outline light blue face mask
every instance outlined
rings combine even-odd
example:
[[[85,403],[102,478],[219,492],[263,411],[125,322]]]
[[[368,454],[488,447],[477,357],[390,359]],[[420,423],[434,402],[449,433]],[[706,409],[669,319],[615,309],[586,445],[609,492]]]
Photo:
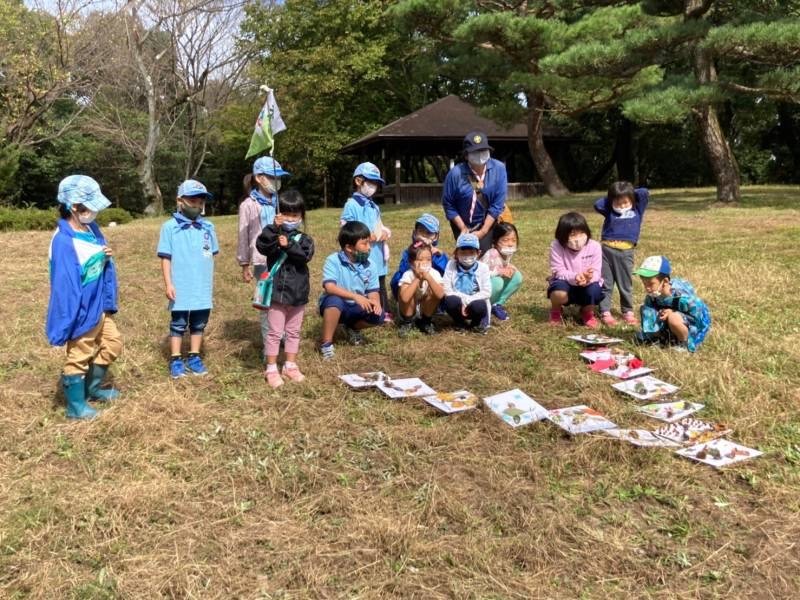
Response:
[[[293,231],[299,228],[302,224],[302,219],[297,221],[284,221],[282,224],[282,228],[288,231]]]

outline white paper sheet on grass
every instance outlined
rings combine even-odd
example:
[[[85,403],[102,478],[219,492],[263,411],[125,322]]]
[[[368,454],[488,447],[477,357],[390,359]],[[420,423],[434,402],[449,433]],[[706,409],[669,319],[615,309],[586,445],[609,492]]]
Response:
[[[691,417],[688,417],[674,423],[664,424],[653,432],[660,437],[679,443],[684,446],[707,442],[724,436],[732,431],[723,425],[712,423]]]
[[[642,429],[615,429],[602,430],[600,434],[618,439],[640,447],[662,447],[675,448],[680,447],[680,444],[657,436],[651,431]]]
[[[479,400],[477,396],[465,390],[461,390],[449,393],[436,393],[438,394],[423,397],[423,400],[441,411],[449,414],[466,411],[476,408]]]
[[[342,375],[338,377],[349,386],[355,388],[359,388],[376,386],[380,380],[386,379],[385,373],[378,371],[376,372],[355,373]]]
[[[608,349],[610,348],[593,348],[581,352],[579,355],[587,361],[592,363],[601,360],[631,360],[637,357],[635,355],[620,348]]]
[[[617,428],[616,424],[609,420],[602,414],[587,406],[583,405],[551,410],[549,412],[548,419],[555,424],[571,434],[589,433],[590,432],[604,429]]]
[[[670,402],[648,404],[637,408],[636,410],[652,418],[669,423],[673,423],[682,419],[704,408],[703,404],[688,402],[690,401],[679,400]]]
[[[520,427],[548,418],[548,411],[537,402],[519,389],[515,389],[484,398],[485,405],[500,418],[512,427]]]
[[[377,387],[385,394],[392,399],[397,399],[411,397],[427,396],[436,394],[436,391],[431,388],[420,379],[416,378],[391,379],[387,378],[382,381],[377,383]]]
[[[625,380],[612,385],[613,388],[640,400],[651,400],[651,399],[672,394],[678,391],[679,387],[673,385],[648,375],[634,379]]]
[[[641,367],[632,369],[625,365],[618,365],[618,366],[600,371],[602,373],[619,379],[626,380],[632,379],[653,372],[653,369],[646,367]]]
[[[762,455],[762,452],[736,443],[726,439],[717,439],[709,442],[697,444],[693,446],[676,451],[676,454],[711,466],[717,468],[721,468],[744,460],[748,460]],[[716,458],[712,453],[719,452],[720,458]]]
[[[567,338],[587,345],[608,345],[620,343],[624,340],[602,334],[592,334],[572,335]]]

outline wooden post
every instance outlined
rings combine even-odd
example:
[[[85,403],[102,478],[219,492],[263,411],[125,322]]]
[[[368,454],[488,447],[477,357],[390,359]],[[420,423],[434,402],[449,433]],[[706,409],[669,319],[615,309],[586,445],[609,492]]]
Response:
[[[401,204],[401,160],[397,159],[395,162],[395,195],[394,200],[395,204]]]

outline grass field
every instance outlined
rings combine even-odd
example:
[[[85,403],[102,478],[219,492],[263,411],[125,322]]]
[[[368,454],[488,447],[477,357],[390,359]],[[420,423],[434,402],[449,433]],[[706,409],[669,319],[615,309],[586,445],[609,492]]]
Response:
[[[710,337],[695,356],[651,348],[641,351],[658,375],[683,387],[683,397],[707,404],[701,416],[725,422],[735,430],[730,439],[764,450],[766,456],[720,472],[670,454],[589,436],[568,437],[547,422],[514,431],[485,410],[444,418],[419,401],[389,402],[377,392],[354,392],[337,383],[337,374],[379,368],[395,376],[416,375],[443,392],[464,387],[482,396],[519,386],[549,408],[587,403],[623,426],[655,426],[612,390],[605,376],[588,372],[565,330],[546,326],[547,249],[560,212],[582,210],[598,234],[600,222],[587,195],[558,200],[536,199],[512,205],[521,236],[520,267],[527,281],[509,306],[513,319],[480,338],[446,330],[435,337],[399,341],[393,328],[367,332],[370,345],[358,349],[337,343],[337,360],[324,364],[313,350],[321,321],[311,307],[306,316],[300,361],[309,381],[270,392],[261,377],[258,321],[235,263],[236,217],[215,218],[221,244],[213,310],[204,354],[212,375],[173,382],[167,377],[165,341],[168,319],[155,250],[161,220],[142,220],[107,231],[119,268],[121,307],[117,320],[127,346],[113,373],[125,397],[93,423],[67,423],[57,386],[63,350],[46,346],[42,328],[48,290],[46,257],[49,232],[0,234],[5,256],[0,296],[0,598],[373,598],[642,598],[790,598],[800,591],[800,321],[798,315],[800,243],[800,188],[749,188],[738,207],[713,207],[713,189],[655,191],[636,258],[663,252],[709,303],[714,320]],[[307,219],[319,253],[312,263],[312,294],[319,292],[321,264],[335,246],[337,209],[311,211]],[[395,261],[421,207],[388,207],[384,220],[395,232]],[[448,232],[442,246],[453,248]]]

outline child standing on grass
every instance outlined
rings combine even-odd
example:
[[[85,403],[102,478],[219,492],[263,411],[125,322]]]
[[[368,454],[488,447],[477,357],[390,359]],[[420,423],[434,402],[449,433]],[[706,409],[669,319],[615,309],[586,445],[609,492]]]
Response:
[[[602,251],[599,243],[591,239],[591,231],[585,218],[579,213],[572,212],[562,215],[559,219],[550,251],[550,262],[551,276],[547,294],[551,302],[549,323],[556,325],[562,324],[564,306],[576,304],[580,307],[580,316],[584,325],[591,328],[600,327],[595,315],[595,307],[603,298],[601,270],[602,266]]]
[[[364,341],[360,329],[382,325],[384,321],[384,314],[380,299],[378,271],[371,265],[370,228],[358,221],[346,222],[341,228],[338,237],[340,251],[328,256],[323,267],[323,293],[320,298],[320,313],[323,319],[322,334],[320,349],[323,359],[329,360],[334,357],[333,339],[336,329],[340,323],[344,326],[353,345],[361,345]]]
[[[665,256],[651,256],[646,258],[636,273],[641,279],[647,295],[641,308],[642,330],[636,335],[635,340],[640,343],[661,343],[674,346],[676,350],[695,352],[706,336],[711,327],[711,317],[707,306],[697,295],[693,287],[688,281],[678,278],[671,278],[671,264]]]
[[[265,227],[256,242],[257,251],[266,257],[266,265],[272,281],[271,301],[267,313],[269,328],[266,347],[266,365],[265,378],[271,387],[276,388],[284,384],[284,377],[296,382],[301,382],[305,379],[296,362],[305,307],[309,299],[310,287],[308,263],[314,255],[314,240],[301,230],[305,217],[305,206],[303,198],[299,192],[291,190],[284,193],[279,199],[279,211],[273,223]],[[284,334],[286,359],[280,374],[277,365],[280,343]]]
[[[398,303],[399,311],[399,324],[398,333],[400,337],[406,337],[412,330],[414,323],[424,334],[431,335],[435,333],[432,318],[444,296],[444,290],[442,286],[442,277],[433,266],[432,262],[433,258],[432,247],[421,242],[414,242],[404,253],[409,263],[410,267],[402,276],[399,281]],[[415,321],[414,317],[418,312],[419,316]]]
[[[278,207],[278,193],[281,187],[281,177],[290,176],[289,172],[285,171],[278,162],[270,156],[258,158],[253,164],[252,173],[246,176],[244,181],[245,195],[240,204],[238,213],[239,221],[236,259],[242,270],[242,280],[249,284],[253,279],[258,280],[267,269],[265,257],[256,250],[256,240],[264,228],[274,222]],[[262,311],[261,317],[262,348],[266,348],[268,328],[267,314]]]
[[[46,323],[46,334],[51,345],[58,346],[66,344],[66,359],[62,374],[61,381],[66,401],[66,417],[70,419],[90,419],[97,416],[97,412],[86,401],[108,402],[117,399],[120,393],[114,389],[104,389],[100,387],[112,362],[120,355],[123,346],[121,336],[111,315],[117,312],[117,278],[111,250],[94,220],[99,212],[110,206],[110,201],[103,195],[97,182],[89,176],[71,175],[61,181],[58,190],[60,218],[51,242],[49,254],[50,278],[50,294]]]
[[[200,356],[204,330],[207,324],[212,307],[214,260],[219,251],[218,241],[213,224],[200,216],[205,204],[213,198],[202,183],[194,180],[186,180],[179,186],[177,196],[177,210],[169,220],[162,225],[156,254],[161,258],[162,273],[171,314],[170,331],[170,357],[169,370],[172,378],[185,377],[187,368],[193,375],[206,375],[208,372]],[[182,359],[181,344],[188,326],[190,336],[190,350],[186,362]]]
[[[473,233],[463,233],[457,238],[454,259],[448,263],[443,280],[445,296],[445,310],[452,318],[457,328],[464,329],[469,324],[475,332],[482,334],[488,333],[490,322],[489,301],[491,294],[491,280],[488,266],[478,260],[481,240]]]
[[[386,289],[386,276],[388,272],[388,258],[389,254],[388,241],[391,235],[391,231],[383,225],[380,207],[371,199],[385,183],[377,166],[368,162],[358,164],[353,174],[353,193],[344,205],[340,219],[340,225],[350,222],[361,222],[370,229],[370,245],[369,256],[370,268],[376,272],[379,280],[379,295],[382,309],[388,312],[388,299]],[[390,323],[392,319],[391,314],[386,312],[385,320]]]
[[[438,248],[440,225],[439,220],[434,216],[428,213],[424,213],[416,220],[414,230],[411,237],[411,245],[419,243],[430,247],[432,255],[431,265],[442,276],[448,263],[448,257],[446,253]],[[408,257],[408,249],[402,253],[399,265],[390,282],[390,287],[394,298],[398,299],[399,283],[402,276],[412,267]]]
[[[492,292],[490,302],[492,306],[492,313],[499,321],[507,321],[510,317],[505,307],[506,303],[512,295],[518,291],[522,283],[522,273],[510,262],[518,247],[518,233],[516,228],[513,224],[506,222],[499,222],[494,227],[492,233],[493,243],[492,248],[487,251],[481,259],[489,268],[491,278]]]
[[[604,296],[600,304],[601,320],[606,326],[613,326],[618,323],[611,313],[613,291],[615,284],[619,290],[622,319],[627,325],[636,325],[637,321],[633,311],[633,293],[632,284],[634,264],[634,249],[638,242],[644,213],[649,203],[649,191],[645,188],[634,189],[631,183],[624,181],[612,183],[609,188],[607,196],[596,201],[594,205],[595,210],[604,217],[601,236],[602,254],[602,275]]]

